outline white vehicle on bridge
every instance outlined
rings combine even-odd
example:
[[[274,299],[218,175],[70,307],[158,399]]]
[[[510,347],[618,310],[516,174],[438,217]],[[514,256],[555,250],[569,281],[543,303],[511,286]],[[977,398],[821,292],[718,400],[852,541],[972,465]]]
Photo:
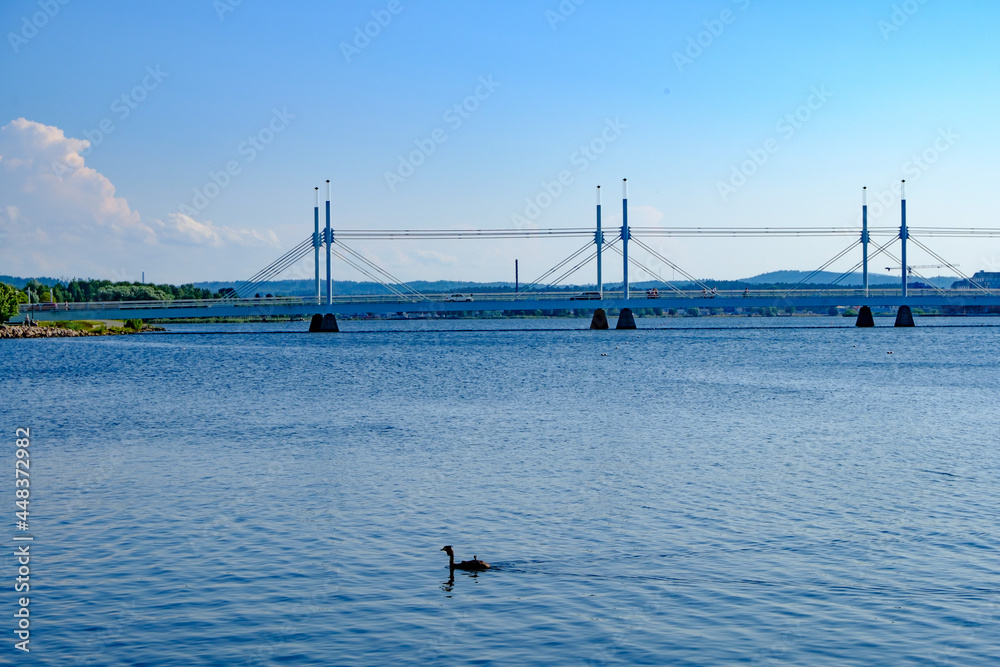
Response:
[[[451,294],[444,300],[447,302],[472,302],[474,297],[470,294]]]

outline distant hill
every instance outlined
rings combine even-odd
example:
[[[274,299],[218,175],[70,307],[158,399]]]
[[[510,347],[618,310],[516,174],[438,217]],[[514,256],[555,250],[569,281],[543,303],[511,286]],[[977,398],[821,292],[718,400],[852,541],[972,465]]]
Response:
[[[765,273],[750,278],[746,278],[739,281],[753,284],[797,284],[808,276],[810,272],[785,270]],[[869,272],[869,286],[888,285],[895,286],[900,284],[900,277]],[[926,279],[911,276],[910,282],[925,282],[943,288],[950,288],[953,282],[958,281],[958,277],[937,276]],[[826,285],[830,284],[842,274],[831,272],[820,272],[811,278],[807,284],[819,284]],[[837,284],[845,286],[861,286],[863,282],[863,274],[859,272],[851,274]]]
[[[19,289],[23,289],[30,278],[24,278],[6,275],[0,275],[0,282],[8,284]],[[42,285],[51,286],[60,282],[65,283],[69,281],[54,278],[46,277],[38,277],[33,279]]]

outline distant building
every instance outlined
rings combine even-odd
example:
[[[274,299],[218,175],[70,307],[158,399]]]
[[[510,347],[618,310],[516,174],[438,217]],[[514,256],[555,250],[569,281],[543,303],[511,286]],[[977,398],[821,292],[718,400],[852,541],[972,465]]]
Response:
[[[977,286],[989,289],[1000,289],[1000,272],[993,272],[979,271],[972,276],[972,280]],[[951,289],[974,289],[978,288],[970,284],[970,280],[961,280],[953,283]]]

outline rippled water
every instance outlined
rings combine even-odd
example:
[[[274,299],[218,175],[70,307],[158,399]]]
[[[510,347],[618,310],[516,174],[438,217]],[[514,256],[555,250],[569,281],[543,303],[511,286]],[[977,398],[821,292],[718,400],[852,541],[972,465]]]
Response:
[[[343,334],[279,333],[308,325],[173,325],[178,334],[0,343],[0,408],[10,468],[15,426],[32,428],[32,653],[14,652],[10,612],[0,655],[30,665],[726,664],[996,664],[1000,653],[1000,496],[997,492],[1000,377],[1000,328],[932,325],[1000,324],[997,319],[922,320],[917,329],[853,329],[844,318],[716,319],[640,319],[637,332],[566,330],[586,326],[585,320],[342,322]],[[442,545],[453,544],[460,559],[476,555],[495,565],[488,573],[448,575]],[[0,577],[11,582],[16,567],[7,555]],[[6,474],[0,492],[13,499],[12,478]],[[15,594],[8,589],[4,608],[13,611]]]

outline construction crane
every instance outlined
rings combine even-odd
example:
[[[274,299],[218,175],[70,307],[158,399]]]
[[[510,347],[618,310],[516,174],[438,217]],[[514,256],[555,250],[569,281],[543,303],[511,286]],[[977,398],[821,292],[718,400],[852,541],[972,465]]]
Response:
[[[907,273],[913,273],[914,269],[948,268],[960,266],[957,263],[952,265],[909,265],[907,269]],[[890,271],[901,270],[902,267],[885,267],[885,271]]]

